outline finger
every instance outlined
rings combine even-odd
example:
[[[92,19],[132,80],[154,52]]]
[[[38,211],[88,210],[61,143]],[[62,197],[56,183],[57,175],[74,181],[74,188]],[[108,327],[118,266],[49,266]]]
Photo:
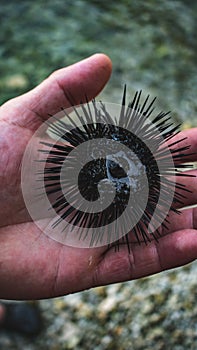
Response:
[[[162,231],[162,235],[169,234],[169,233],[185,229],[196,229],[197,231],[197,207],[193,207],[195,208],[190,208],[182,210],[181,210],[179,214],[172,212],[170,212],[168,217],[169,225],[168,223],[166,224],[167,228],[163,227]]]
[[[186,206],[189,206],[197,204],[197,193],[196,195],[197,187],[197,169],[193,170],[191,170],[183,173],[183,175],[188,175],[186,176],[177,176],[176,179],[177,186],[179,186],[176,190],[180,202],[174,203],[173,207],[180,209]]]
[[[173,145],[169,148],[173,149],[177,149],[176,156],[177,156],[184,153],[184,157],[177,158],[176,162],[174,163],[179,164],[185,162],[193,162],[197,161],[197,128],[193,128],[186,130],[182,131],[175,136],[167,142],[167,143],[169,147],[172,143]],[[183,151],[179,151],[180,148],[186,147],[189,146],[188,150]],[[180,140],[184,139],[183,140],[183,141]]]
[[[120,251],[115,253],[113,248],[106,252],[97,269],[94,276],[95,285],[102,285],[140,278],[146,276],[153,274],[169,269],[184,265],[191,262],[197,258],[197,231],[188,229],[189,230],[182,230],[166,236],[160,239],[158,243],[154,241],[145,246],[144,244],[138,245],[133,245],[131,248],[131,252],[129,255],[127,246],[120,247]]]
[[[6,122],[19,123],[20,126],[24,127],[31,126],[31,130],[37,129],[43,120],[47,119],[49,115],[57,113],[62,107],[66,108],[70,106],[70,103],[67,97],[68,95],[72,96],[76,103],[86,102],[86,97],[90,100],[96,96],[103,88],[110,76],[112,67],[110,59],[105,54],[96,54],[92,56],[68,67],[56,71],[52,74],[38,86],[29,92],[4,104],[1,108],[3,114],[3,109],[9,108],[9,113],[6,112]]]

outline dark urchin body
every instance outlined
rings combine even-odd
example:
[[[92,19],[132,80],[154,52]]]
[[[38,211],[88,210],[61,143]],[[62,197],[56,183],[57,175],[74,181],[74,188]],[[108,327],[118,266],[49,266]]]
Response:
[[[184,197],[182,191],[188,191],[181,183],[175,182],[175,175],[183,176],[177,169],[188,166],[179,164],[187,159],[185,153],[189,146],[181,147],[181,140],[173,143],[173,138],[179,131],[179,126],[174,126],[168,113],[161,112],[152,118],[155,99],[149,102],[149,95],[140,105],[141,91],[136,93],[132,101],[126,107],[126,86],[123,93],[122,104],[120,115],[121,125],[114,125],[113,117],[108,112],[104,104],[100,102],[101,109],[99,111],[93,99],[94,113],[94,118],[88,104],[82,105],[83,115],[78,113],[77,108],[73,107],[77,117],[81,123],[81,128],[76,125],[64,111],[66,116],[74,127],[68,130],[66,121],[54,119],[54,123],[49,125],[50,132],[57,136],[60,136],[61,144],[53,144],[49,142],[41,142],[45,148],[41,152],[47,155],[44,176],[45,190],[50,202],[58,217],[54,224],[54,229],[62,220],[80,228],[79,232],[84,229],[103,227],[116,220],[124,211],[128,204],[128,199],[131,194],[135,200],[136,195],[136,207],[132,209],[141,218],[131,230],[138,243],[151,241],[152,237],[157,240],[161,234],[161,227],[166,227],[168,220],[168,212],[163,220],[161,215],[161,226],[150,233],[148,227],[153,216],[156,215],[156,220],[160,221],[160,215],[156,214],[155,210],[160,199],[160,214],[165,209],[169,194],[175,186],[173,199],[169,210],[179,213],[175,207]],[[86,141],[103,138],[119,142],[133,152],[141,162],[145,170],[148,181],[148,199],[145,210],[141,211],[139,198],[143,192],[143,183],[138,179],[136,191],[132,193],[127,180],[127,174],[124,168],[115,161],[105,158],[93,159],[82,166],[78,179],[78,189],[83,197],[90,202],[98,199],[100,195],[98,188],[100,181],[110,178],[115,188],[115,196],[111,204],[104,210],[94,213],[90,213],[76,208],[66,200],[62,189],[60,176],[65,158],[69,158],[70,152]],[[125,236],[115,242],[116,246],[125,241],[129,245],[132,235],[129,231]],[[75,164],[81,160],[70,157],[69,162],[70,170],[74,169]],[[74,198],[76,189],[69,187],[69,180],[65,183]],[[157,159],[162,159],[162,168],[158,169]],[[169,161],[169,153],[173,160],[173,168]],[[151,141],[152,149],[150,150],[146,142]],[[161,178],[164,185],[161,190]],[[106,192],[110,190],[106,183]],[[162,190],[164,196],[160,198]],[[154,134],[156,128],[158,133]]]

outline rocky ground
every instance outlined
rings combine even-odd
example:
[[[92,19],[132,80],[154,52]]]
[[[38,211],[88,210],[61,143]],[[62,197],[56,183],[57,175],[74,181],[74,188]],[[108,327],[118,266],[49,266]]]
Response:
[[[45,322],[45,327],[40,335],[33,339],[28,339],[13,333],[0,331],[0,350],[64,350],[68,349],[83,350],[145,350],[149,349],[160,350],[197,350],[197,265],[195,261],[194,263],[182,268],[136,281],[112,285],[107,287],[102,287],[76,294],[51,300],[42,300],[40,304]]]

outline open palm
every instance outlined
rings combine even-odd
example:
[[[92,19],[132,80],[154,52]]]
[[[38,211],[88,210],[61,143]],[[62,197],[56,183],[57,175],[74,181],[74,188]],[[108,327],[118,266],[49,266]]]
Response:
[[[197,258],[197,209],[190,209],[184,210],[182,215],[171,214],[170,221],[169,234],[160,239],[159,243],[153,242],[147,245],[132,244],[130,255],[126,246],[122,245],[119,251],[115,253],[113,248],[109,249],[106,247],[85,249],[75,248],[63,245],[52,240],[42,233],[29,216],[24,203],[21,190],[21,168],[22,158],[27,144],[30,138],[48,115],[57,113],[61,106],[68,107],[69,103],[66,97],[65,90],[75,96],[76,104],[84,100],[84,90],[89,100],[97,95],[106,83],[111,73],[111,62],[105,55],[97,54],[85,60],[66,68],[57,71],[36,88],[22,96],[9,101],[0,108],[0,197],[1,201],[0,214],[0,298],[28,299],[52,297],[78,291],[96,286],[137,278],[155,273],[170,268],[185,264]],[[191,144],[190,155],[190,161],[197,161],[197,129],[191,129],[176,137],[188,136],[187,143]],[[185,178],[185,184],[192,192],[185,201],[184,205],[192,205],[197,203],[197,194],[196,177],[191,178]],[[193,169],[191,173],[197,175],[197,171]]]

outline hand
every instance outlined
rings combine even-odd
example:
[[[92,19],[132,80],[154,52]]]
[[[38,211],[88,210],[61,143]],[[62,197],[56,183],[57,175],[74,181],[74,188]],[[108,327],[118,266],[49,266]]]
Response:
[[[61,106],[68,107],[70,102],[66,99],[65,91],[69,91],[76,98],[76,104],[84,100],[84,90],[90,100],[98,94],[109,78],[111,71],[111,62],[105,55],[99,54],[66,68],[58,70],[36,88],[22,96],[9,101],[2,106],[0,112],[0,148],[1,152],[0,171],[0,197],[1,201],[0,214],[0,298],[12,299],[34,299],[52,297],[75,292],[100,285],[129,280],[152,274],[191,262],[197,257],[197,209],[186,209],[181,216],[170,214],[170,221],[169,234],[160,239],[159,243],[153,242],[146,245],[132,244],[130,255],[126,245],[120,246],[119,252],[114,252],[114,248],[109,249],[105,247],[89,249],[82,249],[65,246],[52,240],[40,231],[28,215],[23,200],[20,184],[20,174],[22,157],[28,141],[32,135],[48,115],[57,113]],[[197,128],[182,132],[178,137],[186,136],[191,147],[190,151],[195,153],[189,160],[197,162]],[[192,192],[185,201],[185,205],[194,204],[197,197],[196,178],[185,178],[184,182]],[[192,174],[197,174],[197,170],[193,170]]]

